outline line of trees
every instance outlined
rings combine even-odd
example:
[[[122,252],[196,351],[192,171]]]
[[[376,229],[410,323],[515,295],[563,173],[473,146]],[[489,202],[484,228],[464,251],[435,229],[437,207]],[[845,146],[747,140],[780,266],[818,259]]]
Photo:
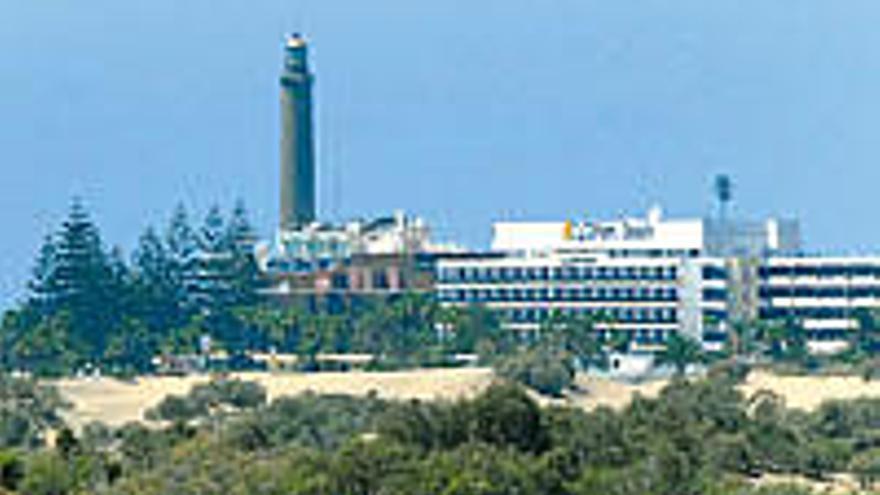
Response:
[[[3,316],[0,345],[4,368],[25,369],[44,374],[60,374],[90,366],[98,366],[119,372],[148,371],[151,358],[161,349],[178,351],[195,346],[198,333],[203,332],[229,340],[236,334],[231,309],[256,303],[261,282],[260,274],[253,255],[254,232],[243,203],[238,203],[226,219],[218,207],[211,208],[200,228],[193,227],[186,209],[179,205],[163,232],[147,227],[130,259],[126,259],[118,247],[108,247],[81,201],[75,200],[65,220],[57,231],[47,236],[39,249],[26,302]]]
[[[801,320],[795,318],[761,319],[733,322],[728,328],[726,345],[719,358],[730,357],[758,364],[769,365],[778,370],[791,370],[799,372],[813,372],[827,366],[839,372],[860,372],[865,379],[871,379],[880,373],[880,362],[877,357],[880,346],[880,309],[861,307],[853,309],[850,318],[854,324],[848,330],[844,346],[833,353],[815,353],[810,350],[808,331]],[[718,322],[708,322],[712,327]]]
[[[391,367],[447,365],[455,353],[498,352],[507,338],[495,316],[482,308],[450,309],[439,307],[431,294],[405,294],[386,300],[362,301],[340,308],[306,304],[283,304],[268,299],[262,290],[269,286],[254,257],[255,230],[241,201],[227,215],[218,207],[211,208],[196,228],[184,206],[177,206],[164,228],[146,228],[129,258],[118,247],[109,247],[81,201],[75,200],[60,227],[45,239],[37,254],[26,300],[18,307],[5,313],[0,324],[0,364],[4,369],[25,370],[41,375],[65,375],[96,367],[110,374],[136,374],[154,371],[154,356],[201,353],[205,335],[210,338],[213,347],[242,357],[247,351],[272,351],[300,354],[303,368],[317,368],[317,353],[366,353],[376,356],[376,366]]]

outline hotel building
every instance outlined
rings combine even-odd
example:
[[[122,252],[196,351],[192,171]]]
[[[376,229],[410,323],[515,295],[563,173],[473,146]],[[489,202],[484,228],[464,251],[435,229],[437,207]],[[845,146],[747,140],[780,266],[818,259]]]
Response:
[[[616,333],[625,333],[633,349],[657,349],[675,331],[701,341],[708,348],[719,347],[732,322],[764,319],[794,319],[805,328],[813,349],[831,351],[845,344],[847,332],[855,328],[858,310],[880,307],[880,258],[835,258],[803,255],[799,225],[793,220],[725,221],[710,219],[665,219],[656,207],[643,218],[624,218],[616,221],[506,222],[495,223],[490,252],[438,259],[436,289],[440,303],[449,306],[480,304],[498,312],[509,329],[524,331],[536,330],[551,314],[590,316],[595,322],[600,338],[609,338]]]

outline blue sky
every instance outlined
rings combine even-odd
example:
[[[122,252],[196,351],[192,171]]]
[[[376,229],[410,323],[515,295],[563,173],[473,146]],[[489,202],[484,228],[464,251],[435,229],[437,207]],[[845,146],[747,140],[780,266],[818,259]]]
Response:
[[[880,55],[880,3],[873,1],[735,1],[447,0],[434,2],[405,0],[129,0],[4,0],[0,12],[0,242],[0,307],[19,298],[41,238],[62,220],[72,196],[83,196],[109,240],[129,250],[146,224],[161,224],[180,200],[201,213],[212,203],[231,205],[238,196],[247,202],[263,234],[269,236],[276,220],[278,135],[277,80],[284,32],[301,30],[311,39],[317,80],[321,209],[323,218],[364,216],[402,208],[429,218],[439,235],[477,246],[487,242],[491,220],[515,218],[545,219],[637,213],[657,201],[673,215],[700,215],[709,211],[711,177],[722,170],[734,176],[738,213],[752,217],[770,213],[801,216],[808,244],[815,249],[868,251],[880,243],[874,204],[880,179]]]

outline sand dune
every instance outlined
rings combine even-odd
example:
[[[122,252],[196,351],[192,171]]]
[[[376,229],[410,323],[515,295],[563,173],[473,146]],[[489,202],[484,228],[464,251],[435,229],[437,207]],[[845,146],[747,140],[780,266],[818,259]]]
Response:
[[[239,378],[258,382],[266,388],[270,398],[307,392],[358,395],[365,395],[374,390],[380,397],[392,399],[450,399],[472,396],[487,387],[494,379],[491,370],[483,368],[464,368],[460,369],[438,369],[395,372],[299,373],[245,373],[234,375]],[[75,407],[69,414],[70,422],[77,427],[95,420],[115,425],[142,419],[144,412],[170,394],[184,394],[196,384],[210,380],[207,375],[182,377],[144,377],[131,382],[123,382],[108,378],[64,380],[56,382],[61,392]],[[830,399],[852,399],[860,397],[880,397],[880,382],[864,382],[860,377],[782,377],[763,372],[754,372],[741,389],[748,397],[760,390],[769,390],[782,396],[788,406],[809,410]],[[593,377],[578,377],[579,391],[563,402],[590,410],[600,405],[616,408],[626,406],[636,392],[648,397],[656,396],[665,385],[663,380],[634,385]]]
[[[240,373],[233,376],[244,380],[257,382],[266,388],[270,399],[286,395],[295,395],[309,391],[326,394],[364,395],[374,392],[380,397],[391,399],[409,399],[416,398],[425,400],[450,399],[474,395],[490,384],[493,378],[490,369],[469,368],[465,369],[439,369],[396,372],[260,373]],[[62,394],[74,406],[68,417],[73,425],[80,426],[96,420],[114,426],[141,419],[145,411],[159,403],[166,396],[172,394],[184,394],[195,385],[210,380],[208,375],[194,375],[183,377],[142,377],[128,383],[108,378],[66,379],[55,382]]]

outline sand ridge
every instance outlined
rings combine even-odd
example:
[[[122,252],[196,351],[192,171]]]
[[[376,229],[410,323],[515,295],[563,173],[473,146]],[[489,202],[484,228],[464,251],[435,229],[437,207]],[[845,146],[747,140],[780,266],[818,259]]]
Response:
[[[234,377],[259,383],[266,388],[270,399],[308,392],[362,396],[374,392],[380,397],[390,399],[451,400],[475,395],[492,383],[494,376],[489,368],[457,368],[412,370],[393,372],[364,372],[280,373],[260,372],[235,374]],[[141,377],[131,381],[121,381],[110,378],[63,379],[55,382],[62,394],[74,407],[68,414],[69,421],[77,427],[96,420],[114,426],[143,419],[144,412],[171,394],[186,394],[194,385],[210,381],[210,375],[193,375],[184,377]],[[752,373],[740,389],[748,397],[761,390],[768,390],[781,396],[788,407],[813,410],[826,400],[871,397],[880,398],[880,381],[867,382],[856,376],[780,376],[758,371]],[[599,406],[618,408],[625,407],[636,393],[646,397],[655,397],[667,383],[661,379],[633,385],[603,378],[582,376],[578,378],[578,391],[562,402],[589,410]]]

